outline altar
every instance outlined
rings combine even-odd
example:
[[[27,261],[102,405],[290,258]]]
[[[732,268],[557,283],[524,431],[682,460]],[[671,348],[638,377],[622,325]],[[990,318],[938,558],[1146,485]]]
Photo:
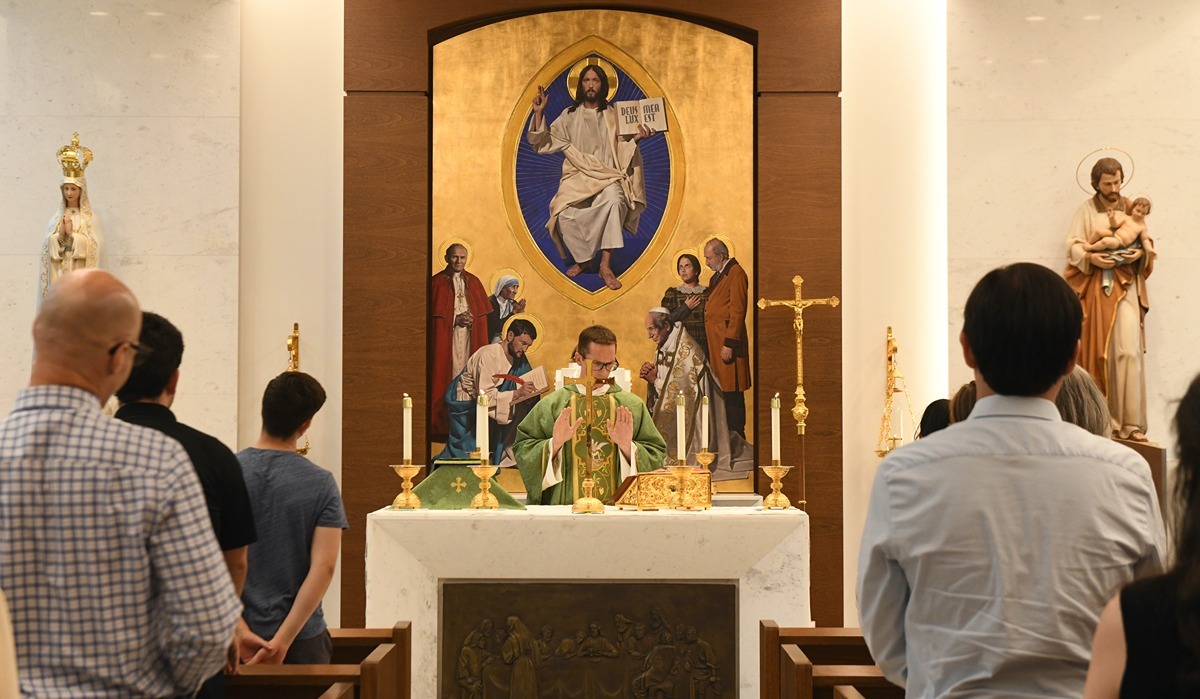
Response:
[[[769,618],[787,626],[810,626],[809,517],[800,510],[770,511],[748,507],[717,507],[703,512],[621,511],[609,506],[603,515],[572,515],[569,506],[540,506],[522,510],[476,511],[394,511],[386,508],[368,514],[366,537],[366,622],[369,627],[389,627],[399,620],[411,620],[413,633],[412,683],[414,698],[438,697],[438,673],[454,673],[455,668],[439,667],[439,629],[443,583],[464,581],[643,582],[695,581],[728,583],[736,586],[737,687],[731,681],[723,695],[754,696],[758,694],[758,621]]]

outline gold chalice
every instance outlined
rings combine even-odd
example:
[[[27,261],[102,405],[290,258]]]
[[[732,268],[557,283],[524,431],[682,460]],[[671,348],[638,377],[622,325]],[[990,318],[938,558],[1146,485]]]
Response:
[[[471,467],[474,474],[480,478],[480,492],[474,496],[471,502],[471,509],[498,509],[499,505],[497,497],[490,493],[490,479],[497,471],[497,467],[488,463],[488,457],[485,455],[480,457],[480,465]],[[479,452],[472,452],[470,456],[475,457],[479,456]]]

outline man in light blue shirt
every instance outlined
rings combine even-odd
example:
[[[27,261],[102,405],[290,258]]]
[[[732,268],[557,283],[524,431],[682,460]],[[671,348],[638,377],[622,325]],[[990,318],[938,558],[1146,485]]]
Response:
[[[1062,278],[1040,265],[1020,263],[992,271],[977,284],[967,302],[961,339],[966,364],[974,370],[979,399],[968,419],[888,455],[876,474],[860,552],[858,595],[862,629],[875,660],[888,678],[916,697],[1006,696],[1017,697],[1080,696],[1083,690],[1092,637],[1102,606],[1124,583],[1161,569],[1166,539],[1148,465],[1134,451],[1061,420],[1053,401],[1078,355],[1082,311],[1079,300]]]

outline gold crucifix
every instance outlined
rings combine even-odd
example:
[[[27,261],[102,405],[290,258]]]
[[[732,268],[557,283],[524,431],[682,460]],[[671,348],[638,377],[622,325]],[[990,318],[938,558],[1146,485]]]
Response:
[[[836,308],[840,302],[836,296],[820,299],[803,299],[802,294],[803,279],[799,274],[792,278],[795,288],[795,298],[791,300],[768,300],[761,297],[756,304],[761,310],[773,306],[786,306],[792,309],[794,313],[793,325],[796,335],[796,354],[797,382],[795,390],[795,402],[791,412],[797,423],[797,434],[805,435],[806,421],[809,411],[806,405],[803,365],[803,336],[804,328],[803,311],[811,305],[828,305]]]
[[[603,503],[593,495],[595,483],[592,475],[593,457],[591,432],[594,421],[593,392],[596,385],[611,385],[615,383],[612,377],[600,379],[595,377],[592,370],[593,359],[584,359],[582,378],[563,377],[564,385],[581,385],[585,391],[584,431],[585,437],[585,452],[587,456],[584,461],[583,497],[575,500],[572,506],[572,513],[579,514],[603,513]]]

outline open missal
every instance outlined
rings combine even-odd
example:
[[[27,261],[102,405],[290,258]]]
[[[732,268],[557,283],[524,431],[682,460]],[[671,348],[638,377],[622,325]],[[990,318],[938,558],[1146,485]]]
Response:
[[[618,113],[619,134],[623,136],[638,134],[638,125],[644,125],[656,132],[665,132],[669,130],[667,120],[664,97],[615,102]]]

